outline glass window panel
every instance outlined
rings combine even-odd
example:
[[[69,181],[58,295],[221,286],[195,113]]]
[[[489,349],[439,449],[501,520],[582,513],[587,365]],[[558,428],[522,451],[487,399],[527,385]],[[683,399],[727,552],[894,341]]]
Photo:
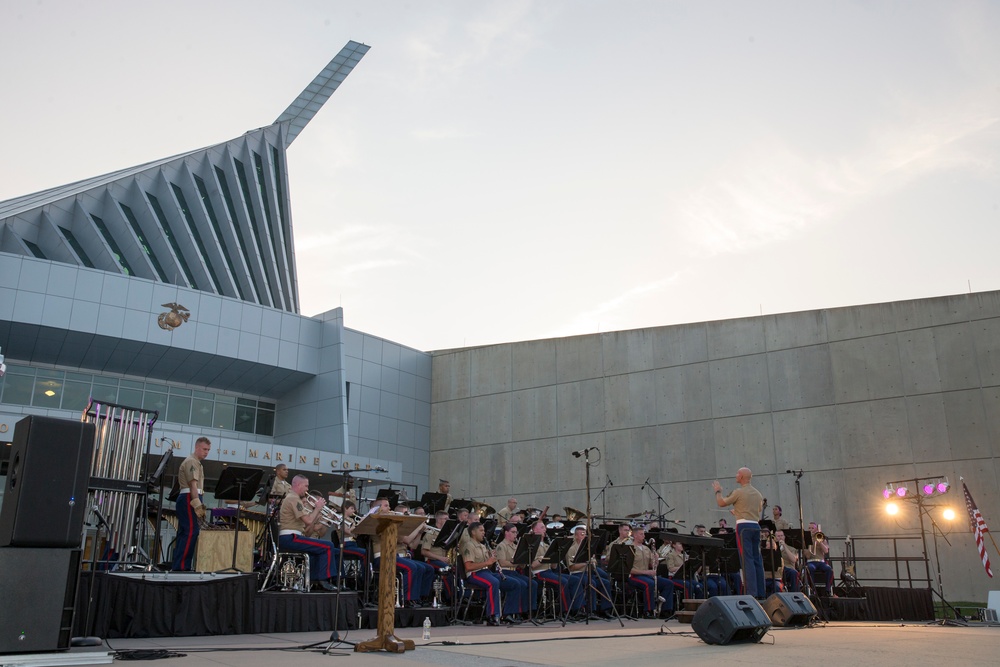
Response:
[[[274,428],[274,412],[266,410],[257,410],[256,433],[261,435],[272,436]]]
[[[258,408],[268,410],[275,410],[275,405],[276,404],[262,401],[258,401]]]
[[[210,392],[195,390],[192,393],[195,398],[208,399],[206,400],[214,401],[216,395]]]
[[[191,396],[193,392],[189,389],[174,387],[170,387],[170,392],[171,396]]]
[[[96,378],[90,395],[97,401],[104,403],[116,403],[118,400],[118,391],[117,384],[113,385],[104,385],[97,383]]]
[[[255,428],[256,414],[256,409],[247,405],[239,403],[247,399],[238,399],[235,414],[235,430],[239,432],[253,433]]]
[[[146,410],[157,410],[161,416],[164,414],[167,402],[167,395],[155,392],[148,391],[144,393],[141,407]]]
[[[167,412],[165,418],[166,421],[186,424],[190,422],[191,414],[191,397],[177,396],[171,395],[169,398]]]
[[[63,383],[58,380],[48,378],[36,377],[32,401],[32,406],[47,408],[59,408],[61,400],[62,388]]]
[[[119,389],[119,397],[117,402],[122,405],[130,407],[141,407],[143,399],[143,391],[140,389],[126,388]]]
[[[30,367],[11,364],[7,364],[7,375],[26,375],[34,377],[35,373],[35,369]]]
[[[148,392],[169,393],[169,388],[165,385],[160,385],[156,384],[146,383],[145,386],[146,391]]]
[[[235,404],[236,400],[234,397],[221,395],[216,395],[215,400],[217,404],[223,403],[232,405]]]
[[[99,376],[94,376],[93,381],[95,385],[97,384],[101,385],[118,387],[119,381],[118,379]]]
[[[206,400],[202,398],[193,398],[192,403],[191,418],[190,423],[197,426],[210,427],[214,426],[213,420],[214,402],[211,400]]]
[[[84,410],[88,405],[91,389],[90,381],[86,382],[67,381],[64,385],[62,399],[62,409],[71,410]]]
[[[235,418],[235,402],[229,404],[220,401],[216,401],[215,406],[215,412],[213,422],[213,427],[228,430],[234,430]]]
[[[13,405],[30,405],[34,380],[33,376],[9,374],[9,371],[4,380],[2,402]]]
[[[57,380],[62,380],[65,375],[64,371],[48,369],[37,369],[37,377],[42,378],[49,378]]]
[[[255,408],[257,407],[257,401],[252,399],[242,398],[237,398],[236,402],[238,406],[252,407]]]
[[[90,384],[94,379],[92,375],[88,374],[71,372],[66,372],[66,380],[74,380]]]
[[[144,383],[140,381],[136,381],[130,380],[122,379],[118,381],[119,386],[123,388],[136,389],[141,391],[144,387]]]

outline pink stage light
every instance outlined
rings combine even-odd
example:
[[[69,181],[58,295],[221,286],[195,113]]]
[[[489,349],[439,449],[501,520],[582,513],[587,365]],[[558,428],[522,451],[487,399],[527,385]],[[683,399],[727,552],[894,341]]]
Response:
[[[936,486],[934,483],[928,483],[923,485],[922,489],[924,494],[928,496],[932,495],[935,492]]]
[[[943,494],[948,491],[950,487],[949,483],[945,480],[937,484],[937,489],[938,493]]]
[[[904,497],[907,495],[908,491],[907,487],[903,486],[899,486],[896,490],[896,495],[899,497]]]

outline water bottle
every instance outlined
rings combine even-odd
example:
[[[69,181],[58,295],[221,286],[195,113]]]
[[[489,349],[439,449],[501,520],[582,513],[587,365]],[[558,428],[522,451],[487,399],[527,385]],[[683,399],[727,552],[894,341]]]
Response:
[[[430,629],[432,625],[431,621],[429,617],[425,617],[423,624],[423,632],[422,636],[423,640],[430,640]]]

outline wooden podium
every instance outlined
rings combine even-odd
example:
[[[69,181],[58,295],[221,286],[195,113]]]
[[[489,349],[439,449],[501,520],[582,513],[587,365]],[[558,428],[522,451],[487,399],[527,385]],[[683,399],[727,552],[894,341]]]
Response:
[[[401,653],[407,650],[414,650],[416,644],[411,640],[401,640],[394,635],[394,616],[395,610],[394,585],[396,573],[396,553],[399,530],[408,534],[428,518],[423,516],[410,516],[391,512],[366,516],[353,531],[356,536],[362,534],[380,537],[380,547],[381,559],[379,576],[377,637],[371,640],[358,643],[355,647],[355,652],[387,651]]]

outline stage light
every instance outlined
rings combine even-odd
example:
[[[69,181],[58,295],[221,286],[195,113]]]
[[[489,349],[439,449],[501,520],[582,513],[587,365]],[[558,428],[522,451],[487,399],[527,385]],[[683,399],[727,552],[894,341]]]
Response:
[[[929,496],[933,494],[936,489],[936,485],[932,482],[927,483],[923,484],[922,489],[924,495]]]
[[[893,502],[888,502],[885,507],[886,511],[889,515],[895,515],[899,512],[899,508],[897,504]]]
[[[887,500],[893,496],[895,492],[894,488],[892,484],[887,484],[885,488],[882,493],[883,497]]]
[[[909,491],[905,485],[901,485],[896,488],[896,495],[901,498],[905,497]]]
[[[939,481],[936,487],[938,494],[944,494],[950,489],[950,485],[946,477],[943,480]]]
[[[956,514],[952,508],[946,508],[943,512],[943,516],[946,520],[951,521],[955,519]]]

